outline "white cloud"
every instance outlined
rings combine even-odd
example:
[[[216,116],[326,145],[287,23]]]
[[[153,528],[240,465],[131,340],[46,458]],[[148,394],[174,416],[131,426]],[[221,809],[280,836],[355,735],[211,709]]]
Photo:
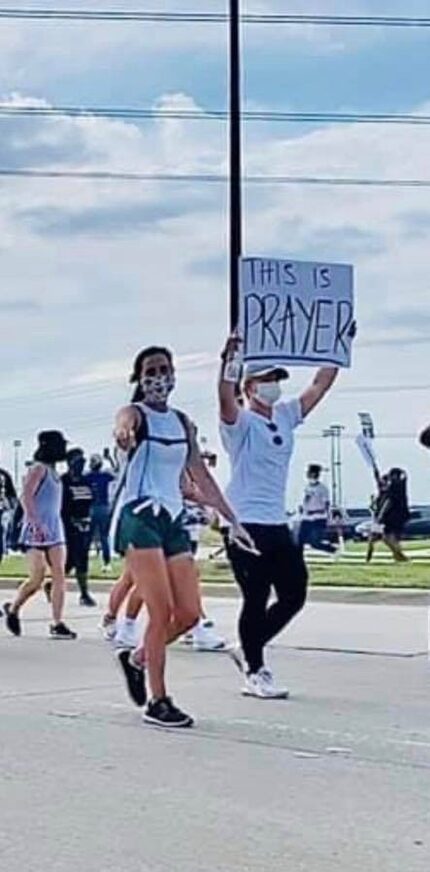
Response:
[[[141,346],[155,341],[174,346],[180,358],[180,399],[215,440],[214,396],[217,353],[227,324],[226,249],[226,202],[224,189],[183,186],[32,180],[3,180],[0,190],[0,253],[3,277],[0,363],[9,373],[7,395],[26,394],[28,399],[14,410],[14,426],[24,433],[48,420],[62,421],[73,438],[109,438],[112,409],[128,395],[126,380],[134,354]],[[353,371],[341,377],[344,387],[363,384],[423,383],[428,369],[425,345],[380,348],[368,342],[415,336],[422,340],[428,329],[428,240],[430,233],[426,191],[414,190],[278,188],[247,189],[245,222],[247,252],[332,259],[353,257],[357,265],[357,297],[361,328]],[[54,166],[176,172],[220,171],[225,163],[225,141],[221,130],[209,122],[195,125],[164,120],[144,127],[106,120],[36,119],[26,122],[25,136],[20,134],[17,119],[3,123],[2,160],[23,161],[36,165],[41,148]],[[266,128],[248,146],[247,165],[251,173],[428,176],[428,133],[424,130],[350,125],[307,133],[293,139],[272,138]],[[362,396],[363,404],[371,403],[380,431],[416,431],[428,415],[427,395],[421,391],[412,395]],[[335,393],[308,427],[314,433],[337,417],[353,429],[360,396]],[[417,494],[424,499],[424,458],[403,442],[382,445],[383,461],[412,463]],[[365,498],[358,460],[348,446],[348,485],[355,498]],[[305,441],[298,454],[300,464],[325,450],[317,443]],[[161,95],[161,104],[195,106],[189,95]],[[293,495],[300,491],[300,470],[293,479]],[[293,379],[297,389],[306,377],[302,372]],[[10,433],[10,417],[2,423],[3,434]],[[410,405],[405,423],[405,401]],[[14,310],[12,301],[23,302]]]

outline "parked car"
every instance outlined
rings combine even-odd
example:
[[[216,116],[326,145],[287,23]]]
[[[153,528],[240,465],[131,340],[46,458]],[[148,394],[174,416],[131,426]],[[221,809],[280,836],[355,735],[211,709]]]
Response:
[[[409,519],[405,527],[403,539],[413,539],[430,538],[430,506],[424,505],[422,506],[415,506],[411,507]],[[369,535],[371,523],[371,519],[367,519],[356,525],[355,530],[354,538],[360,541],[367,540]]]
[[[327,532],[329,540],[335,543],[338,541],[338,532],[340,526],[344,540],[350,540],[355,538],[356,534],[356,528],[360,521],[370,521],[371,517],[371,513],[369,509],[355,507],[350,509],[342,510],[342,516],[340,522],[331,519],[328,523]],[[297,531],[300,524],[301,518],[299,514],[289,513],[289,522],[293,530]]]

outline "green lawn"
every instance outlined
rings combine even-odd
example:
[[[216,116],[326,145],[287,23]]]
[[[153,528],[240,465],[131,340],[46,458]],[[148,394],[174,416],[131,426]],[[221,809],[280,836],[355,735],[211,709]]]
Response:
[[[398,565],[390,562],[384,565],[372,564],[367,567],[364,563],[310,564],[311,583],[318,586],[359,586],[373,588],[417,588],[430,590],[430,560],[426,563],[410,563]],[[222,584],[234,582],[227,562],[216,563],[209,561],[202,561],[200,565],[202,581]],[[0,577],[22,579],[26,574],[25,559],[20,556],[12,556],[5,559],[0,569]],[[107,580],[100,570],[99,560],[93,560],[91,564],[91,575],[94,580]],[[112,575],[107,577],[113,580],[118,577],[121,570],[121,561],[114,561]]]
[[[379,565],[375,564],[368,566],[364,564],[345,565],[339,564],[311,564],[309,567],[311,583],[316,586],[360,587],[377,588],[418,588],[430,591],[430,560],[427,564],[411,563],[398,565],[394,564]],[[220,583],[227,583],[233,580],[227,564],[217,565],[211,562],[203,562],[201,568],[203,580],[207,582]]]

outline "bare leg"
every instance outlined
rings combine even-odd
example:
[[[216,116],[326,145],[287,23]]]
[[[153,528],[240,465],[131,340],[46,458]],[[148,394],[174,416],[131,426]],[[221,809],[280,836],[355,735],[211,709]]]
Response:
[[[204,614],[201,599],[197,566],[190,555],[185,554],[169,559],[168,564],[168,572],[173,598],[173,609],[165,632],[165,645],[169,645],[175,641],[194,626]],[[143,643],[134,653],[135,663],[147,664],[147,657],[145,639]]]
[[[49,549],[48,556],[51,569],[52,581],[51,601],[53,622],[57,624],[61,622],[63,617],[66,587],[65,569],[66,551],[64,546],[60,545]]]
[[[166,650],[166,639],[174,608],[174,604],[165,557],[161,549],[130,549],[127,555],[127,567],[130,571],[138,592],[145,601],[149,617],[144,639],[145,658],[152,694],[155,699],[166,697],[165,672]]]
[[[14,601],[11,607],[11,612],[17,614],[21,608],[28,600],[32,596],[41,589],[45,575],[46,565],[44,553],[35,549],[31,549],[28,553],[29,579],[20,586]]]
[[[116,618],[119,611],[127,596],[134,586],[134,582],[131,574],[129,570],[125,568],[120,578],[113,587],[110,594],[108,605],[108,613],[111,618]]]
[[[374,535],[370,534],[368,541],[367,551],[366,556],[366,563],[370,563],[373,557],[374,550],[376,539]]]
[[[168,569],[174,604],[174,617],[170,627],[170,632],[167,639],[168,645],[184,633],[193,628],[200,618],[202,611],[199,583],[198,571],[192,556],[184,554],[170,559],[168,563]]]
[[[130,620],[136,620],[138,617],[144,602],[140,593],[136,588],[133,588],[130,594],[127,605],[126,612],[126,618]]]
[[[384,542],[391,551],[396,562],[407,562],[408,560],[407,556],[403,552],[399,541],[394,534],[385,534],[383,538]]]

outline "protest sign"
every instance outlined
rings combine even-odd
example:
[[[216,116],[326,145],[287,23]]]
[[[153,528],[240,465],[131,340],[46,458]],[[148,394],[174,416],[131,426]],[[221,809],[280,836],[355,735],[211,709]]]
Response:
[[[356,438],[356,443],[366,464],[371,468],[373,472],[377,472],[378,468],[377,460],[373,442],[373,439],[360,433]]]
[[[293,261],[254,257],[241,259],[240,319],[239,330],[243,340],[244,361],[284,362],[296,366],[319,364],[346,367],[351,365],[351,338],[349,334],[354,317],[353,296],[353,269],[351,265]]]

